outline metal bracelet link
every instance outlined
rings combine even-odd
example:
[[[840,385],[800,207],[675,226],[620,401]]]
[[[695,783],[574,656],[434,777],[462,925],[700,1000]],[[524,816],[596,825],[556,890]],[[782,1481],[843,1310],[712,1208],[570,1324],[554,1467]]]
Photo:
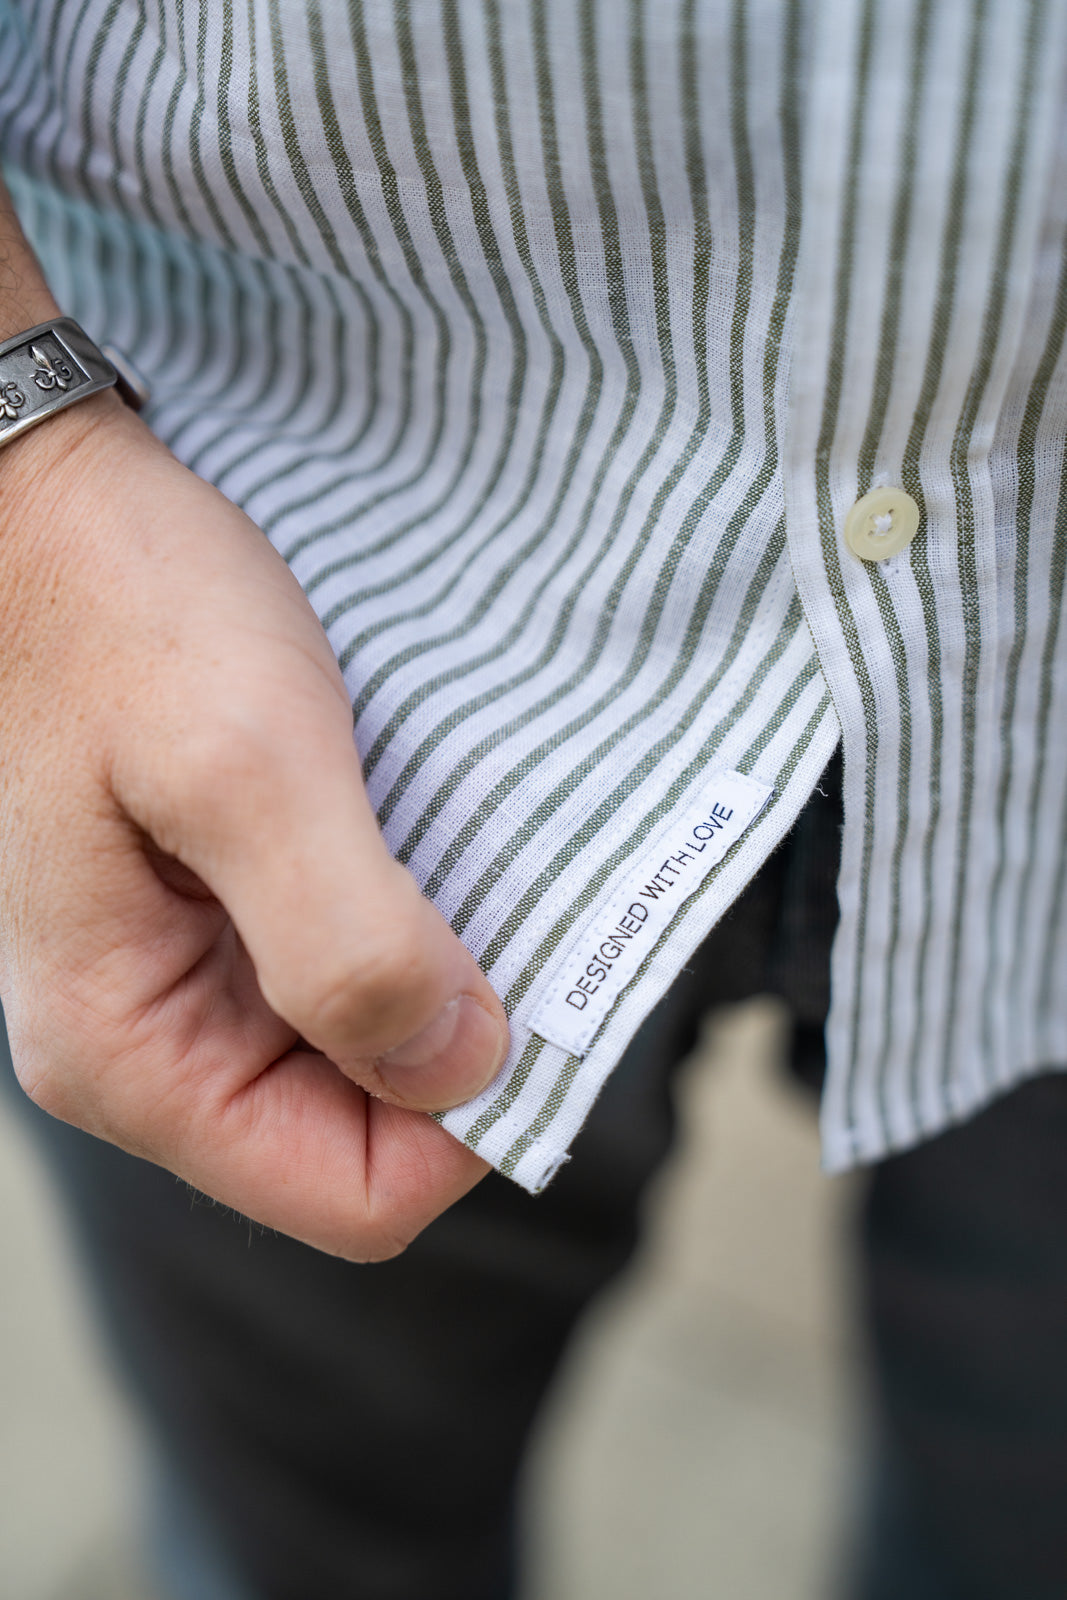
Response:
[[[73,319],[61,318],[35,326],[0,344],[0,447],[67,406],[116,385],[126,403],[138,410],[148,397],[146,385],[124,359],[110,348],[103,352]]]

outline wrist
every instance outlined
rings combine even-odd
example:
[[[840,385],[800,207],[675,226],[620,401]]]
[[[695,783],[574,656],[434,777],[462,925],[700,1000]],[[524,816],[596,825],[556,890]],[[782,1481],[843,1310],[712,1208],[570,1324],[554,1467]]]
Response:
[[[94,395],[50,417],[0,450],[0,606],[9,616],[18,615],[19,608],[8,606],[15,592],[23,593],[26,581],[39,591],[47,573],[60,562],[80,564],[88,545],[97,543],[93,530],[106,533],[108,523],[97,514],[105,506],[109,483],[133,469],[140,451],[160,448],[148,429],[133,416],[112,389]]]
[[[38,425],[6,443],[0,451],[0,543],[8,537],[12,518],[21,523],[24,510],[35,502],[46,501],[85,471],[88,453],[94,443],[98,450],[107,452],[113,435],[125,433],[127,420],[133,420],[114,388],[93,394],[43,419]],[[135,424],[140,432],[144,425]]]

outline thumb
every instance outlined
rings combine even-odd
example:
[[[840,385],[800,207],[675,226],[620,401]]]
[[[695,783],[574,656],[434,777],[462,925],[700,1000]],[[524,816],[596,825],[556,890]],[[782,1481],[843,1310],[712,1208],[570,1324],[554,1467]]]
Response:
[[[476,962],[404,869],[390,857],[365,792],[346,698],[314,668],[301,674],[288,662],[287,671],[240,712],[217,706],[178,755],[170,755],[169,781],[150,784],[152,818],[144,819],[158,843],[198,874],[227,909],[252,960],[266,1002],[306,1040],[370,1093],[420,1111],[446,1109],[479,1093],[495,1076],[507,1053],[508,1029],[504,1010]]]

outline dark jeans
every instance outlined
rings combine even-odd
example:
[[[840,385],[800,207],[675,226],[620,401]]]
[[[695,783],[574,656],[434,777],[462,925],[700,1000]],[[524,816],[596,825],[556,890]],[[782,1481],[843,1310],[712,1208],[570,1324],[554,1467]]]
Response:
[[[25,1108],[63,1191],[103,1319],[130,1385],[157,1437],[171,1503],[170,1546],[203,1547],[225,1580],[191,1579],[176,1595],[205,1600],[504,1600],[514,1592],[514,1496],[526,1435],[578,1317],[633,1253],[642,1190],[672,1144],[671,1079],[708,1007],[767,986],[793,992],[804,1071],[816,1071],[820,972],[819,929],[833,926],[824,901],[837,829],[816,806],[792,845],[770,864],[639,1033],[555,1182],[535,1200],[494,1174],[424,1233],[399,1260],[360,1269],[254,1227],[198,1197],[169,1175]],[[1054,1075],[1023,1086],[965,1126],[877,1167],[869,1184],[859,1240],[877,1398],[878,1488],[852,1600],[1065,1600],[1067,1571],[1067,1078]],[[782,960],[783,929],[805,952]]]
[[[860,1241],[866,1321],[870,1334],[882,1446],[861,1593],[863,1600],[1059,1600],[1067,1596],[1067,1076],[1060,1072],[1028,1082],[961,1127],[875,1168],[868,1191]]]

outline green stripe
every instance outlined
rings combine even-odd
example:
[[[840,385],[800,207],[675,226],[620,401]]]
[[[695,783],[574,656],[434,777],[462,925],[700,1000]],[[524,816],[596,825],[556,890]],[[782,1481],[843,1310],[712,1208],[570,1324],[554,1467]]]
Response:
[[[148,169],[145,147],[145,137],[148,120],[148,109],[155,87],[167,56],[167,31],[166,10],[159,12],[159,36],[157,46],[145,76],[134,122],[134,160],[139,180],[140,194],[146,211],[153,222],[161,228],[166,228],[165,220],[155,203],[154,195],[155,179]]]
[[[942,1057],[947,1064],[957,1026],[964,926],[968,905],[969,858],[974,804],[974,749],[978,719],[977,694],[982,639],[975,612],[980,600],[976,543],[977,534],[969,469],[973,430],[989,383],[1002,332],[1010,266],[1016,235],[1023,176],[1029,152],[1032,127],[1031,110],[1047,14],[1044,0],[1030,4],[1020,81],[1016,90],[1016,115],[1002,210],[976,364],[954,439],[950,459],[960,517],[959,555],[965,614],[965,647],[962,690],[962,791],[956,837],[953,910],[948,1000],[943,1012]],[[989,1061],[985,1062],[987,1087],[993,1087]]]
[[[385,822],[407,786],[447,734],[540,671],[556,653],[573,612],[601,560],[610,552],[633,498],[668,431],[677,403],[677,376],[669,330],[659,318],[657,332],[665,383],[664,397],[655,426],[622,491],[598,550],[563,604],[546,646],[531,667],[452,711],[412,754],[378,812]],[[625,305],[621,303],[613,320],[627,367],[627,398],[612,438],[603,454],[578,524],[555,562],[534,589],[510,630],[490,649],[424,683],[394,713],[364,757],[368,775],[405,718],[437,690],[500,657],[519,639],[544,593],[582,542],[605,479],[622,445],[622,430],[633,420],[641,379],[630,340]],[[665,295],[667,289],[663,214],[654,180],[641,54],[643,20],[640,5],[631,0],[633,36],[631,67],[637,123],[638,160],[650,236],[652,276]],[[586,93],[589,106],[590,156],[607,244],[607,276],[622,281],[621,245],[609,187],[595,78],[595,45],[590,16],[583,12]],[[515,553],[494,582],[452,632],[414,646],[384,664],[366,684],[357,702],[357,715],[390,674],[422,652],[460,636],[479,621],[506,582],[523,566],[542,535],[538,529],[531,541]],[[447,794],[424,813],[402,847],[408,856],[439,810]],[[642,550],[672,483],[661,487],[638,545]],[[466,766],[447,779],[449,795],[465,773]],[[347,647],[346,654],[363,645],[366,633]],[[611,613],[617,597],[610,597],[605,609]],[[572,681],[580,681],[591,668],[591,663]],[[637,552],[633,551],[627,569],[632,572]]]
[[[131,207],[119,181],[122,168],[120,129],[120,108],[124,99],[135,59],[147,29],[147,21],[144,0],[139,0],[137,15],[133,22],[113,84],[108,119],[108,134],[112,163],[112,171],[109,186],[109,204],[124,215],[131,215]],[[87,127],[82,136],[87,137]]]
[[[465,1134],[465,1142],[474,1148],[492,1127],[510,1108],[520,1094],[534,1068],[545,1049],[545,1043],[537,1036],[531,1036],[509,1077],[505,1087],[497,1098]]]
[[[914,12],[909,49],[909,88],[897,155],[899,176],[894,200],[877,357],[874,372],[871,404],[857,459],[857,478],[860,495],[869,492],[884,431],[895,374],[900,332],[905,269],[911,242],[919,130],[930,38],[931,0],[921,0]],[[895,1042],[897,960],[901,917],[901,873],[910,821],[910,792],[913,725],[907,651],[884,576],[873,563],[868,570],[874,596],[892,651],[901,719],[897,780],[897,826],[891,864],[889,936],[883,965],[884,989],[881,1044],[875,1078],[884,1083]],[[920,1114],[918,1085],[913,1077],[907,1084],[913,1122],[918,1125]]]
[[[580,459],[580,450],[591,428],[603,393],[603,360],[588,324],[580,292],[576,252],[563,183],[551,82],[548,66],[544,14],[539,8],[531,19],[535,35],[535,58],[538,86],[538,103],[546,179],[562,278],[576,330],[589,361],[590,373],[577,438],[568,456],[564,479],[567,484]],[[435,543],[433,548],[386,582],[358,592],[327,614],[325,621],[329,627],[346,611],[408,581],[411,576],[440,558],[466,531],[466,524]],[[349,642],[341,656],[344,667],[380,628],[376,626]],[[540,543],[540,537],[552,531],[555,518],[551,513],[532,543]],[[371,547],[374,554],[396,541],[395,534]],[[552,510],[561,505],[565,486],[561,484]],[[490,539],[510,523],[510,515],[492,532]],[[365,695],[356,700],[357,717],[363,710]],[[468,558],[472,564],[481,554],[481,547]],[[517,175],[510,177],[518,196]],[[403,612],[396,621],[406,620],[411,613]],[[460,572],[445,592],[463,577]],[[533,259],[527,267],[533,281]],[[502,94],[498,96],[498,107],[504,103]],[[495,5],[489,11],[495,17]]]
[[[281,549],[290,563],[311,546],[342,527],[351,527],[424,479],[439,454],[445,427],[448,373],[451,361],[453,336],[448,317],[434,291],[406,219],[398,174],[390,156],[378,101],[362,0],[349,4],[350,32],[356,61],[360,108],[365,130],[374,155],[382,197],[393,236],[414,289],[429,311],[435,330],[431,420],[416,468],[327,523],[318,523]],[[484,348],[475,360],[475,372],[469,395],[465,443],[443,493],[417,517],[405,521],[384,540],[361,547],[354,560],[362,560],[402,538],[442,507],[456,490],[472,454],[479,404],[479,362],[484,363]],[[306,510],[352,480],[348,473],[323,485],[319,490],[277,510],[264,525],[272,533],[293,510]],[[304,581],[305,591],[311,596],[329,577],[355,563],[343,557],[325,564]],[[448,263],[454,288],[458,263]],[[414,146],[418,143],[414,128],[409,128]]]
[[[221,0],[222,12],[223,44],[216,83],[216,112],[220,138],[218,144],[218,157],[231,194],[235,200],[261,254],[268,259],[272,253],[270,243],[256,207],[242,182],[230,134],[229,97],[235,67],[233,47],[234,15],[233,0]]]
[[[51,18],[43,58],[53,64],[58,60],[61,64],[58,83],[52,86],[52,103],[59,108],[71,104],[71,76],[77,38],[85,19],[90,0],[76,0],[73,4],[61,3],[56,6]],[[62,131],[58,128],[56,135],[48,149],[47,170],[55,187],[63,189],[63,176],[58,157]],[[77,7],[72,26],[60,50],[59,41],[68,12],[75,9],[75,2]]]
[[[335,283],[326,273],[317,276],[334,312],[328,326],[312,306],[298,272],[281,263],[306,328],[296,344],[300,362],[299,375],[284,413],[272,418],[272,437],[286,437],[324,369],[332,370],[332,395],[310,424],[314,437],[330,429],[349,399],[355,381],[345,355],[350,335],[351,307],[342,308]],[[377,365],[379,331],[373,303],[364,285],[350,275],[346,257],[318,199],[300,149],[291,103],[286,58],[277,11],[271,10],[273,76],[279,121],[293,178],[346,293],[353,295],[368,333],[365,366],[369,395],[343,442],[332,453],[356,450],[373,423],[378,387]],[[209,449],[217,456],[225,436],[247,432],[246,416],[258,414],[257,398],[251,395],[232,424],[188,460],[195,471]],[[243,215],[256,218],[257,237],[267,241],[251,198],[240,183],[228,137],[223,168]],[[259,400],[266,401],[275,388],[275,375],[292,362],[293,350],[282,352],[277,340],[268,340],[271,355],[261,383]],[[315,0],[308,0],[308,27],[317,95],[323,78],[320,18]],[[266,452],[270,445],[259,440],[218,465],[213,475],[222,485],[248,460]],[[247,504],[268,481],[275,488],[287,474],[275,466],[264,479],[245,488],[243,496]],[[347,211],[367,246],[368,233],[350,204]],[[235,343],[235,362],[240,369],[247,356],[242,343]],[[293,471],[307,462],[304,453],[286,470]],[[301,265],[311,264],[301,239]],[[224,89],[220,83],[219,94],[221,120]],[[323,359],[321,352],[333,352],[333,361]],[[317,459],[326,459],[328,453],[318,450]],[[232,69],[232,42],[227,34]],[[263,149],[261,171],[268,158]],[[256,144],[263,143],[260,127]],[[339,187],[345,188],[339,171]]]
[[[877,730],[873,689],[862,651],[860,630],[846,594],[840,563],[838,537],[830,489],[829,469],[835,433],[842,403],[846,336],[851,303],[856,245],[856,226],[864,136],[864,114],[869,101],[874,39],[874,0],[865,1],[858,34],[855,67],[851,82],[850,130],[841,226],[835,265],[833,331],[824,392],[824,403],[816,449],[815,482],[824,568],[861,697],[867,733],[864,784],[868,820],[872,813]],[[872,848],[870,823],[865,827],[861,876],[862,892],[856,932],[855,977],[851,1011],[848,1074],[843,1095],[849,1129],[855,1126],[856,1061],[862,1002],[863,957],[866,938],[866,885]],[[847,738],[844,752],[846,767],[859,752],[849,749]]]
[[[178,71],[175,73],[163,120],[162,154],[163,158],[163,176],[175,214],[186,237],[195,239],[198,233],[187,206],[184,192],[175,167],[174,150],[175,125],[182,91],[188,78],[185,38],[185,0],[175,0],[176,20],[176,36],[178,51]]]
[[[526,338],[489,212],[484,183],[478,168],[455,7],[446,9],[446,37],[457,142],[478,234],[511,333],[517,356],[508,404],[508,426],[500,455],[475,505],[444,543],[438,540],[418,564],[425,566],[440,558],[443,550],[462,538],[481,515],[491,494],[497,489],[514,446],[517,421],[527,369]],[[540,470],[551,425],[556,413],[564,367],[562,344],[551,326],[543,291],[534,271],[523,221],[521,236],[516,239],[543,329],[549,337],[552,350],[552,370],[542,406],[536,438],[517,494],[499,519],[435,595],[413,607],[377,621],[347,643],[341,655],[344,666],[377,635],[436,611],[472,568],[481,568],[486,554],[525,509]],[[557,511],[579,460],[579,449],[572,446],[563,480],[558,486],[551,511],[527,542],[513,551],[467,614],[448,630],[418,641],[379,667],[361,688],[354,707],[357,721],[382,682],[422,654],[459,639],[485,615],[506,584],[554,527]],[[345,611],[410,579],[412,566],[375,587],[352,596],[328,615],[327,626]],[[578,438],[583,440],[593,422],[595,394],[588,391]],[[382,735],[364,756],[368,773],[377,761]],[[498,120],[505,116],[503,94],[496,98]],[[512,219],[522,214],[511,196]],[[431,692],[424,684],[419,698]]]
[[[571,773],[483,875],[481,882],[460,910],[458,927],[463,927],[517,849],[556,806],[629,731],[657,711],[691,666],[717,586],[738,538],[761,493],[774,481],[773,384],[765,394],[765,423],[769,438],[768,456],[755,483],[726,528],[698,594],[669,673],[654,695]],[[726,456],[688,514],[663,564],[661,580],[648,608],[630,661],[621,679],[508,773],[494,788],[445,853],[425,887],[433,895],[478,830],[534,765],[591,721],[627,688],[647,658],[667,595],[667,583],[706,508],[733,466],[743,433],[743,393],[739,386],[734,393],[735,429]],[[406,860],[429,823],[447,801],[460,777],[495,743],[508,736],[581,683],[600,656],[623,585],[633,571],[634,553],[605,603],[587,660],[569,682],[475,747],[424,812],[420,832],[409,834],[397,852]],[[732,663],[743,641],[743,630],[757,606],[773,570],[784,534],[779,529],[747,595],[742,617],[710,682],[702,685],[702,697],[709,695]],[[788,231],[782,258],[766,362],[769,373],[776,370],[780,336],[795,262],[795,235]],[[785,54],[783,111],[787,133],[796,124],[791,89],[795,56],[791,47]],[[741,10],[737,10],[734,40],[734,83],[739,92],[744,83],[744,40]],[[749,302],[745,293],[738,296],[731,339],[738,353]],[[743,93],[738,92],[733,118],[735,136],[742,147],[747,136]],[[692,701],[669,738],[675,741],[692,721],[696,709]],[[642,531],[642,545],[654,534],[657,505]],[[695,63],[695,50],[682,53],[683,69],[688,75]],[[752,221],[748,221],[747,260],[751,260]],[[746,252],[742,249],[742,278],[746,276]],[[795,32],[789,32],[789,45],[795,48]],[[641,781],[638,773],[629,775],[631,784]],[[753,197],[743,190],[742,201]]]
[[[945,227],[941,243],[938,283],[933,325],[915,416],[904,453],[902,475],[905,488],[923,505],[919,470],[926,430],[932,417],[946,357],[948,333],[953,315],[966,203],[968,155],[975,122],[983,33],[987,19],[986,0],[976,0],[971,17],[965,93],[956,137]],[[944,757],[943,665],[936,591],[924,538],[911,545],[914,577],[922,605],[926,633],[931,739],[929,761],[929,807],[922,851],[923,917],[918,941],[914,1036],[909,1061],[909,1080],[917,1082],[927,1035],[925,1020],[927,980],[932,958],[934,851],[942,810],[942,768]],[[950,1121],[953,1114],[945,1080],[940,1081],[940,1121]]]
[[[92,146],[92,115],[97,77],[101,56],[112,31],[123,0],[111,0],[93,36],[86,62],[82,92],[81,127],[82,148],[77,164],[78,183],[85,193],[91,192],[89,172],[89,157]]]
[[[994,1008],[1004,1003],[1004,990],[997,982],[997,972],[1010,971],[1006,993],[1018,997],[1033,877],[1037,862],[1037,809],[1042,780],[1049,697],[1052,692],[1048,672],[1052,657],[1045,661],[1041,693],[1046,715],[1038,718],[1036,733],[1039,748],[1031,773],[1027,805],[1029,850],[1023,875],[1014,887],[1016,912],[1011,957],[1000,946],[1000,912],[1006,887],[1008,802],[1012,779],[1013,746],[1019,731],[1016,725],[1019,676],[1023,653],[1032,632],[1028,600],[1034,542],[1033,510],[1037,478],[1036,454],[1041,421],[1067,338],[1067,258],[1065,254],[1058,282],[1046,341],[1028,392],[1016,447],[1016,473],[1018,492],[1015,524],[1016,548],[1013,593],[1014,617],[1013,639],[1004,672],[1004,693],[1000,722],[1000,777],[996,792],[994,849],[997,854],[989,892],[989,956],[984,987],[983,1042],[986,1061],[994,1061]],[[1045,633],[1054,635],[1059,622],[1055,607],[1055,559],[1053,555],[1051,626]],[[1062,508],[1065,489],[1061,462],[1060,496]]]

